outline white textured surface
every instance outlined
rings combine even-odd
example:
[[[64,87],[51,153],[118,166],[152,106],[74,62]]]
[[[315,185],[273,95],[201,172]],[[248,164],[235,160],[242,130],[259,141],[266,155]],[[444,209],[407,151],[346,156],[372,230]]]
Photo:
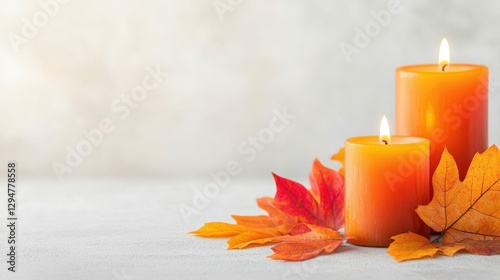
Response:
[[[106,0],[66,0],[54,17],[15,52],[7,35],[22,33],[23,18],[31,19],[43,8],[38,4],[56,0],[24,1],[0,0],[0,102],[1,120],[0,154],[3,160],[16,159],[22,162],[24,175],[55,176],[51,162],[64,162],[68,146],[74,148],[84,137],[82,131],[95,129],[103,118],[111,118],[117,127],[66,177],[105,176],[160,176],[170,178],[207,178],[208,172],[219,170],[232,158],[246,164],[241,177],[268,176],[270,170],[306,177],[312,157],[317,154],[323,162],[341,146],[346,138],[358,135],[377,134],[380,117],[388,114],[390,123],[394,124],[394,72],[398,65],[436,62],[439,42],[444,35],[449,39],[452,53],[451,63],[465,62],[489,65],[496,92],[490,92],[490,143],[500,143],[500,72],[500,2],[495,0],[477,2],[466,0],[401,0],[403,10],[398,14],[348,63],[339,47],[342,42],[354,44],[355,28],[363,28],[373,20],[371,13],[386,9],[389,0],[334,1],[330,0],[215,0],[234,3],[234,7],[220,18],[214,8],[214,0]],[[112,102],[141,82],[147,66],[157,64],[171,75],[123,120],[111,108]],[[297,117],[247,164],[247,154],[238,152],[237,146],[267,126],[275,108],[286,107]]]
[[[234,181],[216,197],[210,200],[210,204],[198,215],[191,217],[186,224],[178,209],[180,204],[190,205],[193,195],[192,188],[200,188],[204,182],[196,181],[91,180],[67,182],[63,185],[50,181],[19,181],[19,260],[17,273],[6,272],[6,264],[2,261],[0,268],[0,279],[37,279],[41,280],[76,279],[130,280],[135,279],[288,279],[467,279],[500,279],[500,256],[489,257],[459,254],[452,258],[440,257],[436,259],[406,262],[398,264],[380,248],[370,248],[345,245],[339,248],[336,253],[304,262],[286,262],[270,260],[264,257],[271,254],[270,246],[241,250],[226,251],[226,239],[205,239],[189,236],[186,232],[193,230],[208,221],[230,221],[230,214],[260,214],[254,198],[274,194],[274,186],[270,178],[262,181]],[[2,194],[0,209],[5,209],[5,198]],[[6,229],[2,226],[0,232],[3,240],[6,235]],[[0,251],[4,255],[4,244]]]

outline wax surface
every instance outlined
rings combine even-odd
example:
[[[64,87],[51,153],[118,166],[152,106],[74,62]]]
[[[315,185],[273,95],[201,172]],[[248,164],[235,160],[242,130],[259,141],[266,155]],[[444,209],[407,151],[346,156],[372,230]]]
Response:
[[[418,205],[424,205],[429,203],[430,196],[429,179],[429,141],[422,138],[393,136],[389,145],[380,144],[378,137],[372,136],[347,138],[345,156],[346,169],[345,178],[345,205],[345,233],[350,243],[368,246],[388,246],[391,242],[391,237],[401,233],[411,231],[428,237],[430,233],[429,227],[422,222],[415,211]]]
[[[488,148],[488,68],[480,65],[464,64],[451,64],[447,71],[439,71],[436,64],[403,66],[396,70],[396,134],[400,135],[417,136],[429,139],[431,143],[430,164],[430,171],[432,176],[438,164],[445,145],[456,160],[462,181],[465,176],[471,161],[476,152],[482,152]]]

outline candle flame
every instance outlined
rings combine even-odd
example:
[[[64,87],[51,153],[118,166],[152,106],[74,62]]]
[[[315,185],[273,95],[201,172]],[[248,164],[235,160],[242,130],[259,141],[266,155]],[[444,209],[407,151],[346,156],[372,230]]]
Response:
[[[439,54],[439,61],[438,68],[439,66],[439,71],[445,71],[449,68],[450,64],[450,54],[448,40],[447,42],[446,38],[443,38],[440,45]]]
[[[379,139],[381,143],[388,144],[391,142],[390,130],[388,122],[386,116],[384,115],[381,122],[380,129],[380,134]]]

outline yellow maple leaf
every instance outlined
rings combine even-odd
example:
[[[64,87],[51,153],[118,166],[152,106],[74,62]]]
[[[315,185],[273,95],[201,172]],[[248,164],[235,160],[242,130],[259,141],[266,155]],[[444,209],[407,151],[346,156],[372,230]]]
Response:
[[[428,205],[418,207],[416,211],[423,221],[437,232],[442,232],[443,243],[455,243],[466,239],[477,240],[500,240],[500,150],[494,145],[483,153],[475,155],[472,161],[464,181],[459,180],[458,168],[453,158],[445,148],[439,164],[433,176],[434,197]]]

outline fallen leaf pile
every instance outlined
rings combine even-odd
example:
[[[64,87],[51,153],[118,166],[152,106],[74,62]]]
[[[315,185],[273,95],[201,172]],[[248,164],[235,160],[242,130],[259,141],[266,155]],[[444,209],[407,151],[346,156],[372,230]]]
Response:
[[[393,237],[394,241],[387,250],[398,262],[438,255],[453,256],[457,251],[464,250],[474,254],[485,255],[500,254],[500,150],[494,145],[481,154],[476,154],[472,161],[464,181],[459,181],[459,172],[455,161],[445,148],[441,160],[432,178],[433,183],[434,195],[430,203],[424,206],[419,206],[416,210],[421,219],[435,231],[441,234],[434,243],[424,237],[413,233],[406,233]]]
[[[190,233],[204,237],[231,237],[228,241],[228,249],[239,249],[271,243],[281,243],[271,248],[275,254],[268,256],[273,259],[286,260],[303,260],[312,258],[322,253],[332,253],[342,242],[342,237],[337,230],[343,226],[344,220],[344,177],[334,170],[323,166],[318,159],[314,159],[309,178],[311,189],[307,189],[299,183],[273,174],[276,185],[276,193],[274,198],[266,197],[257,199],[257,203],[260,208],[266,211],[268,215],[248,216],[231,215],[237,224],[232,224],[221,222],[213,222],[207,223],[197,230]]]

